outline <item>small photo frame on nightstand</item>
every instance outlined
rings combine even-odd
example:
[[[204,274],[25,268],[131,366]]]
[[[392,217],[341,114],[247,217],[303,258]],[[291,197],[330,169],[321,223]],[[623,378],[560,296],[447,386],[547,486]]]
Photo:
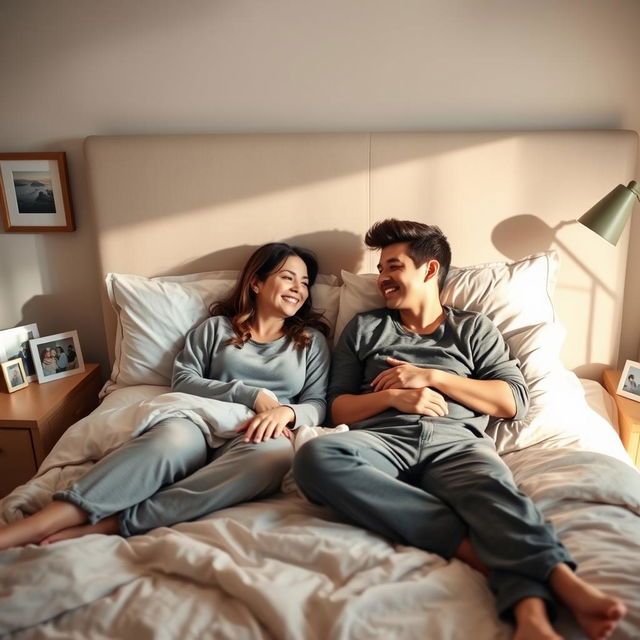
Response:
[[[627,360],[621,375],[616,394],[640,403],[640,362],[629,360]]]
[[[73,330],[67,332],[31,339],[29,343],[39,383],[44,383],[81,373],[85,370],[83,358],[77,331]]]
[[[21,358],[17,358],[0,363],[0,365],[8,393],[11,393],[25,387],[29,384],[22,360]]]

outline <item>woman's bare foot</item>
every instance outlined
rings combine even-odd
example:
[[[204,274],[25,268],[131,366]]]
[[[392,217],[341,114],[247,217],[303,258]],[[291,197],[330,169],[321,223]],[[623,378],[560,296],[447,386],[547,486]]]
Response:
[[[85,511],[71,503],[60,501],[54,501],[38,512],[19,521],[14,522],[0,528],[0,551],[13,547],[39,542],[46,537],[51,535],[62,529],[81,524],[87,521],[87,515]]]
[[[486,576],[489,574],[489,570],[478,557],[474,548],[469,538],[463,539],[455,553],[455,557],[459,559]]]
[[[560,600],[573,614],[577,622],[592,640],[605,640],[610,637],[618,623],[626,615],[626,606],[618,599],[607,595],[578,577],[565,563],[555,566],[550,576],[549,583],[555,594]]]
[[[40,546],[45,546],[52,543],[68,539],[76,538],[91,534],[100,534],[111,535],[120,533],[117,513],[94,524],[88,524],[71,527],[64,529],[44,538],[40,542]]]
[[[514,608],[514,614],[516,621],[516,631],[514,635],[514,640],[562,640],[562,636],[558,635],[551,625],[548,616],[545,603],[542,599],[535,597],[528,597],[518,602]]]

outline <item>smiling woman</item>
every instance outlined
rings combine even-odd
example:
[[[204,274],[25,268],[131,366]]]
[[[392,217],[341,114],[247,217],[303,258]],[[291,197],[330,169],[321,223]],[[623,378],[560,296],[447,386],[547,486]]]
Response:
[[[134,430],[134,437],[106,456],[68,489],[55,493],[52,503],[34,515],[0,529],[0,549],[35,542],[46,544],[91,533],[118,533],[127,537],[158,527],[195,519],[231,505],[269,495],[278,489],[293,457],[289,430],[303,424],[323,424],[329,357],[325,336],[329,331],[320,314],[312,311],[310,290],[319,269],[312,253],[283,243],[272,243],[254,251],[229,297],[211,307],[212,316],[191,331],[174,363],[172,389],[181,394],[164,394],[169,408],[151,411],[158,417],[145,421]],[[204,423],[185,418],[184,402],[190,416],[201,401],[193,396],[202,398],[212,412],[234,422],[221,427],[215,420]]]
[[[252,290],[256,295],[256,317],[254,323],[253,338],[259,342],[267,342],[283,336],[283,321],[298,311],[309,295],[308,286],[309,279],[306,266],[302,259],[297,256],[289,256],[278,270],[270,274],[263,282],[257,281],[252,286]]]
[[[283,243],[269,243],[257,249],[249,259],[236,286],[227,299],[212,304],[210,311],[212,315],[224,315],[230,318],[236,336],[231,339],[231,344],[242,345],[251,337],[259,342],[268,341],[261,332],[272,333],[271,339],[287,334],[297,346],[304,346],[309,342],[305,330],[307,326],[314,327],[327,335],[327,326],[321,315],[313,311],[308,289],[315,282],[318,272],[317,261],[311,252]]]

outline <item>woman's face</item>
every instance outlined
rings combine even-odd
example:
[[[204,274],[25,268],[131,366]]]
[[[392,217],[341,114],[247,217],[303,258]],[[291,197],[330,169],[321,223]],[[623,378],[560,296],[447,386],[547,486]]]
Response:
[[[281,266],[263,281],[257,281],[251,286],[256,294],[257,309],[259,313],[285,318],[295,315],[307,299],[309,295],[309,279],[306,264],[299,256],[289,256]]]

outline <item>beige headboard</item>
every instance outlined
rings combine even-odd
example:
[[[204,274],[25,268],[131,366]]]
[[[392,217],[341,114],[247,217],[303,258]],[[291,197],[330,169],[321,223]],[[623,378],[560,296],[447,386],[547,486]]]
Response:
[[[341,268],[361,272],[374,271],[374,256],[363,248],[361,238],[372,222],[388,217],[410,218],[440,225],[451,241],[455,266],[518,258],[550,248],[560,251],[562,266],[554,300],[559,318],[568,330],[563,355],[565,364],[587,378],[596,376],[602,367],[616,364],[621,317],[628,230],[615,249],[573,221],[617,184],[634,178],[638,138],[634,131],[557,131],[551,132],[288,134],[87,137],[85,151],[102,270],[151,276],[239,268],[252,249],[267,241],[286,240],[313,249],[319,256],[321,272],[339,274]],[[113,353],[114,318],[108,310],[105,314],[106,333]]]

